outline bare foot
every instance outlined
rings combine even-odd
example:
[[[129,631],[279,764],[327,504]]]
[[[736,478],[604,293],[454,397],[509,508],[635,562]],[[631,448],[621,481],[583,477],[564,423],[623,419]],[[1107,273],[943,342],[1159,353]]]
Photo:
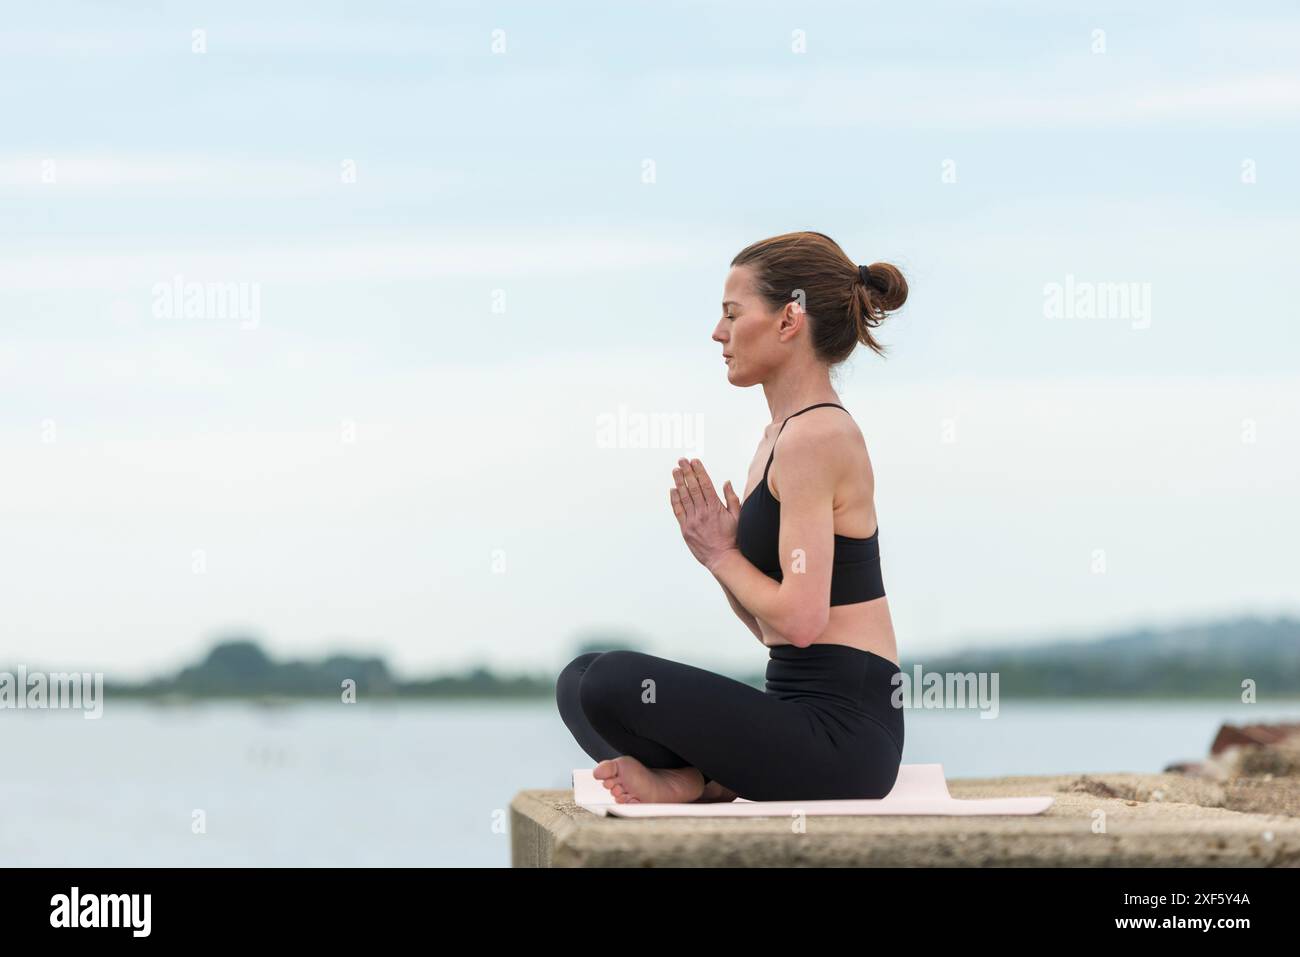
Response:
[[[704,790],[702,773],[693,767],[677,768],[648,768],[635,758],[624,755],[614,759],[602,761],[595,767],[593,774],[612,794],[617,803],[690,803],[700,797]]]

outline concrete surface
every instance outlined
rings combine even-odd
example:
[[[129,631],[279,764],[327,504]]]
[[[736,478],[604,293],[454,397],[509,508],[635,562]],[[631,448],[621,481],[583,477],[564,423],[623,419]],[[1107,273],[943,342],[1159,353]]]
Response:
[[[1300,779],[1292,777],[1215,781],[1176,774],[1112,773],[949,780],[950,793],[959,798],[1052,794],[1057,801],[1045,815],[1024,817],[825,817],[742,819],[623,819],[597,816],[573,803],[572,790],[521,790],[511,803],[512,866],[519,867],[845,866],[1300,866]]]

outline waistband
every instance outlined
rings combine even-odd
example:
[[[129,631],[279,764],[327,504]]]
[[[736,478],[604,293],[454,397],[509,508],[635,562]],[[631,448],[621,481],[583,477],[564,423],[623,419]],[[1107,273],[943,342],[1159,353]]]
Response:
[[[894,672],[901,671],[900,667],[893,662],[875,653],[847,645],[830,643],[816,643],[803,647],[788,644],[769,646],[769,660],[807,661],[822,661],[829,662],[837,660],[856,659],[865,663],[872,667]]]
[[[768,690],[780,694],[802,694],[841,700],[848,706],[861,706],[864,696],[874,699],[892,694],[895,686],[892,680],[901,670],[897,664],[877,654],[846,645],[823,643],[816,643],[802,648],[792,645],[770,646],[766,675]]]
[[[892,700],[896,687],[893,679],[902,669],[884,656],[850,646],[824,643],[816,643],[802,648],[792,645],[770,646],[766,673],[766,691],[779,697],[802,701],[823,713],[852,723],[866,716],[887,728],[901,749],[903,736],[903,709],[893,707]]]

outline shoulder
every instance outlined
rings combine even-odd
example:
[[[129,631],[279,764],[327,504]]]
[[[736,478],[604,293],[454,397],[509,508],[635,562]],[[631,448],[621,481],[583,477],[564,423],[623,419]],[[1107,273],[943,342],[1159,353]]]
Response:
[[[861,431],[851,415],[844,410],[832,407],[823,407],[809,410],[788,420],[778,440],[778,456],[782,447],[807,450],[832,445],[861,446],[865,444]]]
[[[850,469],[865,451],[865,441],[859,428],[851,415],[844,410],[832,407],[824,407],[811,410],[788,420],[775,446],[775,460],[783,476],[807,475],[834,476],[841,468]]]

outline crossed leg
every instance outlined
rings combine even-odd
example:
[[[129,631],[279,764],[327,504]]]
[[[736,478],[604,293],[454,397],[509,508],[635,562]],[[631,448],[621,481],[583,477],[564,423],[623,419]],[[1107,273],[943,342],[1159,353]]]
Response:
[[[630,791],[645,783],[635,766],[620,769],[617,763],[628,758],[652,772],[668,769],[667,781],[684,793],[695,787],[693,767],[734,796],[755,800],[809,799],[843,789],[843,758],[821,724],[799,703],[782,699],[734,679],[682,663],[634,651],[618,650],[579,656],[562,671],[557,682],[557,702],[562,718],[584,751],[599,762],[596,777],[624,777]]]

